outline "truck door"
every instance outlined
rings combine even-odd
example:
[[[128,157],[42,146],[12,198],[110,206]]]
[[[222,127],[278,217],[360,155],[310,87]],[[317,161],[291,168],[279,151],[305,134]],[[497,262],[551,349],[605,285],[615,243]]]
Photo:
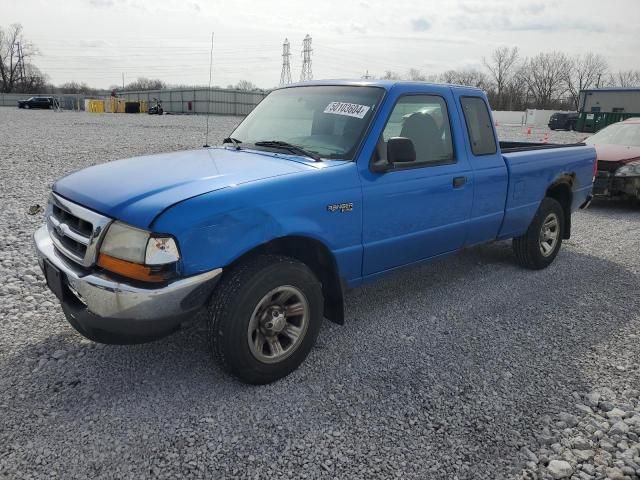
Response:
[[[478,91],[456,87],[453,92],[462,118],[463,136],[468,159],[474,174],[474,196],[473,205],[466,244],[468,246],[496,239],[503,221],[508,185],[508,170],[497,143],[494,126],[491,119],[488,106]]]
[[[408,92],[391,90],[372,132],[377,142],[372,161],[359,160],[363,189],[363,277],[459,249],[465,243],[473,196],[473,173],[468,163],[464,147],[456,132],[460,132],[460,120],[449,87],[411,86]],[[415,162],[398,164],[384,172],[375,172],[371,165],[386,156],[386,144],[390,137],[407,137],[413,142],[416,154]]]

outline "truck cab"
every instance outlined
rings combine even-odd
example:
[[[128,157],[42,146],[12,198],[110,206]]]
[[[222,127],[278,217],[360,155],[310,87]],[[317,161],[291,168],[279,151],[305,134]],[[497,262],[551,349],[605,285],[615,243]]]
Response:
[[[273,91],[218,147],[142,157],[99,165],[66,176],[54,184],[44,225],[35,235],[40,264],[71,325],[87,338],[108,343],[137,343],[167,335],[201,311],[206,312],[212,351],[224,369],[248,383],[268,383],[288,374],[303,361],[314,344],[323,318],[344,323],[344,291],[410,266],[442,258],[466,247],[499,239],[513,239],[515,259],[526,268],[541,269],[553,262],[570,231],[572,211],[589,204],[595,160],[594,148],[583,145],[530,144],[498,141],[485,94],[476,88],[415,82],[371,81],[322,81],[293,85]]]

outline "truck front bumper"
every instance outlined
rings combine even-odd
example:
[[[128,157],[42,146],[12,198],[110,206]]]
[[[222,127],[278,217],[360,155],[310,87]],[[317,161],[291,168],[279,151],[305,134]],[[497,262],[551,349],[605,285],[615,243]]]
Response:
[[[84,270],[56,251],[46,226],[42,226],[34,235],[39,264],[51,289],[58,297],[69,323],[85,337],[102,343],[121,344],[142,343],[160,338],[173,332],[205,305],[222,273],[220,268],[197,275],[180,279],[157,288],[131,285],[115,279],[101,272]]]

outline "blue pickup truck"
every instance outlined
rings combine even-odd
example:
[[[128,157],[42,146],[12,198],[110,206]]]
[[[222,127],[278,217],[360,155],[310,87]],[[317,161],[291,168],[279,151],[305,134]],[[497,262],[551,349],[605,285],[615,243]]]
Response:
[[[247,383],[264,384],[287,375],[303,362],[316,340],[323,318],[344,323],[344,291],[408,266],[444,257],[463,248],[495,240],[512,239],[516,262],[530,269],[543,269],[555,259],[563,240],[570,237],[572,212],[590,202],[596,154],[591,146],[498,142],[484,92],[468,87],[411,82],[363,81],[324,81],[293,85],[272,91],[218,147],[147,156],[101,164],[68,175],[54,183],[43,226],[34,234],[38,257],[48,285],[58,298],[69,323],[86,338],[105,343],[140,343],[167,335],[198,315],[206,313],[213,356],[229,372]]]

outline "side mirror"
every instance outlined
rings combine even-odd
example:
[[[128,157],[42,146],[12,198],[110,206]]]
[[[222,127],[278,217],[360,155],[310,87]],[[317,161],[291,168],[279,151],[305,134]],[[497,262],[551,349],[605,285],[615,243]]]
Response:
[[[391,165],[398,163],[416,162],[416,154],[414,145],[411,139],[404,137],[392,137],[387,142],[387,162]]]

